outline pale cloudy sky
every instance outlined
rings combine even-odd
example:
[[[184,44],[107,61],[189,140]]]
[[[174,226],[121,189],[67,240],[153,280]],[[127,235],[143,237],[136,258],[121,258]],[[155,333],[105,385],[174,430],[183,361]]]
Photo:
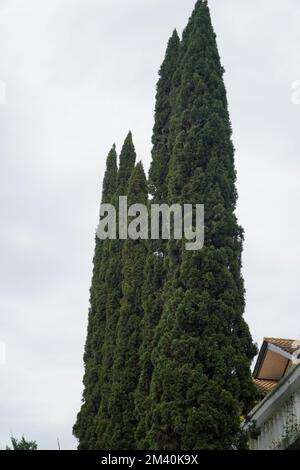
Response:
[[[0,105],[0,214],[1,218],[0,299],[0,340],[6,344],[6,363],[0,366],[0,448],[7,444],[11,433],[36,439],[42,449],[56,449],[58,437],[64,450],[76,447],[71,431],[81,401],[82,357],[85,338],[95,230],[97,222],[100,190],[107,152],[115,140],[119,149],[129,129],[133,132],[139,159],[149,167],[153,116],[155,85],[169,35],[175,26],[181,32],[193,8],[194,0],[32,0],[0,0],[0,79],[6,83],[7,105]],[[300,2],[296,0],[210,0],[211,11],[224,67],[234,133],[240,199],[238,210],[239,218],[246,231],[244,269],[247,291],[247,318],[255,340],[260,344],[264,335],[300,338],[299,303],[300,251],[298,237],[300,227],[298,206],[300,193],[299,135],[300,105],[292,104],[292,83],[300,79]]]

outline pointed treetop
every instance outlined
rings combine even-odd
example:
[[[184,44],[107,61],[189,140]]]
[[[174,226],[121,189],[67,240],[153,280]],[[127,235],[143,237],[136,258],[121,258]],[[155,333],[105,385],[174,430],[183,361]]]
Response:
[[[131,205],[136,203],[141,204],[147,205],[148,199],[148,193],[147,180],[143,166],[142,162],[138,162],[135,167],[132,173],[129,184],[128,195],[128,204]]]
[[[176,38],[176,36],[179,40],[179,36],[176,27],[173,31],[172,38]]]
[[[133,142],[133,138],[131,130],[130,129],[126,137],[125,142],[125,143],[127,142],[131,142],[131,143]]]
[[[171,98],[173,83],[173,77],[177,66],[180,47],[180,41],[176,28],[169,40],[164,60],[159,72],[159,78],[157,86],[155,113],[155,122],[153,130],[152,143],[153,143],[151,167],[149,174],[149,191],[154,197],[156,202],[165,202],[167,190],[166,185],[166,179],[168,171],[168,167],[170,156],[168,147],[170,119],[172,111]]]
[[[194,9],[187,25],[183,33],[183,38],[184,40],[188,34],[195,33],[200,28],[202,33],[206,39],[206,41],[210,41],[211,33],[213,38],[215,38],[215,34],[213,29],[210,12],[208,4],[206,0],[198,0],[195,5]]]
[[[230,176],[230,180],[234,179],[233,150],[231,140],[231,130],[226,92],[223,79],[224,70],[221,63],[214,31],[207,2],[198,0],[184,32],[180,48],[176,78],[176,91],[173,102],[173,116],[171,130],[171,134],[175,136],[171,162],[168,177],[168,197],[174,202],[180,195],[182,189],[197,168],[205,168],[217,151],[220,165],[226,145],[226,162],[224,161],[225,170]],[[233,203],[236,197],[232,183],[229,192]]]
[[[136,153],[135,148],[133,143],[132,134],[130,130],[125,140],[121,151],[120,158],[118,177],[118,184],[117,190],[119,195],[125,195],[127,191],[130,178],[132,172],[135,164],[136,158]]]
[[[172,44],[178,44],[180,41],[180,39],[176,28],[175,28],[168,42],[168,46]]]
[[[169,39],[168,43],[164,60],[160,69],[159,75],[161,76],[163,75],[166,68],[170,63],[175,56],[177,60],[178,47],[179,48],[180,43],[180,39],[176,29],[175,28],[172,35]]]
[[[106,165],[106,170],[103,182],[102,195],[102,203],[111,202],[113,196],[116,191],[117,185],[117,176],[118,172],[117,165],[117,158],[116,147],[114,143],[109,153],[107,158]]]

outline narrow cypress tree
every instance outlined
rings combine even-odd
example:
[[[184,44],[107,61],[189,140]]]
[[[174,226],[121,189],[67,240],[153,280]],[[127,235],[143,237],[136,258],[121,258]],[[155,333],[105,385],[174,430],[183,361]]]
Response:
[[[117,449],[136,449],[135,430],[137,424],[134,411],[134,393],[136,389],[139,376],[139,350],[141,342],[141,323],[143,315],[142,301],[141,297],[142,293],[143,277],[146,255],[146,241],[141,239],[135,240],[128,239],[124,242],[122,254],[123,273],[121,307],[117,330],[116,348],[113,367],[113,383],[109,405],[111,414],[110,431],[110,448]],[[146,177],[141,163],[138,163],[134,170],[130,181],[128,195],[128,205],[130,206],[136,203],[147,205],[148,194]]]
[[[239,414],[253,404],[254,390],[250,373],[250,363],[256,351],[243,316],[245,304],[241,265],[243,234],[235,215],[237,196],[235,184],[236,176],[226,93],[223,81],[223,73],[206,0],[198,0],[180,44],[176,32],[171,39],[158,84],[153,146],[153,160],[150,171],[150,190],[155,203],[205,203],[205,247],[200,251],[186,251],[184,242],[155,242],[111,241],[96,250],[91,295],[91,306],[85,357],[86,366],[84,400],[74,431],[80,442],[79,448],[120,449],[146,448],[176,450],[215,449],[230,449],[239,446]],[[129,194],[130,203],[147,201],[147,186],[142,166],[138,164],[127,187],[136,159],[130,133],[123,146],[113,202],[117,205],[119,195]],[[111,188],[114,184],[107,183],[103,188]],[[116,181],[115,176],[106,181]]]
[[[148,420],[149,398],[149,392],[153,369],[151,358],[154,332],[162,312],[163,300],[162,296],[166,272],[165,260],[166,244],[165,240],[149,240],[147,244],[148,253],[145,268],[142,296],[144,315],[142,322],[143,337],[140,352],[140,365],[141,371],[138,385],[135,396],[135,411],[138,421],[136,431],[136,440],[139,448],[144,448],[146,434],[150,424]],[[164,61],[159,72],[159,80],[157,84],[155,115],[155,121],[152,140],[153,145],[151,166],[149,174],[149,189],[153,197],[153,203],[159,204],[167,202],[167,176],[170,157],[169,140],[170,120],[172,111],[171,100],[173,85],[173,78],[177,64],[180,42],[176,29],[168,42]]]
[[[152,142],[153,146],[152,153],[152,160],[149,173],[149,188],[150,192],[153,196],[156,203],[166,202],[167,196],[167,178],[169,161],[170,157],[169,140],[170,121],[172,110],[171,100],[173,85],[173,78],[177,65],[180,42],[176,29],[173,34],[169,40],[164,60],[159,72],[159,79],[157,85],[155,113],[155,122],[153,130]]]
[[[106,293],[105,272],[109,263],[108,252],[109,241],[101,241],[96,235],[95,246],[95,253],[93,263],[94,267],[90,292],[90,308],[89,312],[87,337],[84,358],[85,370],[84,381],[83,404],[73,429],[74,434],[79,440],[79,449],[93,449],[95,442],[95,416],[97,415],[101,397],[99,390],[99,372],[102,359],[102,348],[104,340],[106,317],[105,304],[106,306]],[[106,172],[104,177],[102,195],[102,203],[111,203],[117,187],[117,157],[116,150],[114,145],[109,153],[106,164]]]
[[[250,372],[251,361],[256,351],[243,316],[244,306],[244,287],[241,272],[241,258],[243,238],[243,231],[238,225],[234,212],[237,198],[235,183],[234,151],[231,139],[231,126],[229,118],[223,75],[207,2],[203,0],[198,0],[183,37],[180,49],[178,67],[175,78],[176,88],[173,94],[173,110],[171,126],[172,155],[168,177],[168,198],[170,203],[205,203],[205,247],[200,251],[186,251],[184,242],[169,242],[168,263],[169,275],[165,290],[165,303],[163,313],[155,334],[155,346],[152,356],[154,367],[150,391],[151,403],[148,413],[148,421],[152,421],[147,436],[147,446],[156,449],[229,449],[237,445],[239,433],[239,414],[252,403],[254,392]]]
[[[116,334],[120,311],[120,303],[122,296],[122,271],[123,267],[122,262],[122,253],[124,242],[118,239],[109,241],[109,262],[106,268],[105,278],[106,284],[106,325],[105,338],[102,355],[102,362],[100,372],[99,387],[101,391],[101,401],[98,415],[96,419],[97,425],[96,435],[97,434],[96,448],[101,449],[111,449],[112,411],[109,406],[110,399],[113,381],[113,367],[116,344]],[[127,196],[129,182],[135,165],[136,155],[131,133],[130,131],[125,140],[120,156],[117,184],[117,188],[113,198],[114,206],[118,209],[119,200],[119,196]]]

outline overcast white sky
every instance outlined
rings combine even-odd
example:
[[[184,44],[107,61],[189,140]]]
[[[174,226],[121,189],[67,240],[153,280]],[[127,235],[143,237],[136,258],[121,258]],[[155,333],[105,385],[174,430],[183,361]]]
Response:
[[[0,0],[0,79],[6,82],[8,104],[0,106],[0,251],[0,341],[6,342],[7,362],[0,366],[0,448],[8,443],[10,434],[36,439],[41,449],[56,449],[58,437],[64,450],[76,447],[71,430],[80,405],[82,386],[82,359],[86,330],[90,281],[101,184],[107,154],[114,140],[119,149],[129,129],[133,132],[138,156],[149,169],[155,86],[169,35],[176,26],[181,33],[193,8],[194,0],[32,0]],[[300,106],[291,104],[292,83],[300,78],[300,0],[210,0],[211,11],[224,67],[234,134],[239,195],[238,217],[246,232],[244,269],[247,291],[247,318],[255,340],[260,344],[264,335],[300,338],[299,305],[300,250],[298,237],[300,229],[299,212],[300,187],[299,136]]]

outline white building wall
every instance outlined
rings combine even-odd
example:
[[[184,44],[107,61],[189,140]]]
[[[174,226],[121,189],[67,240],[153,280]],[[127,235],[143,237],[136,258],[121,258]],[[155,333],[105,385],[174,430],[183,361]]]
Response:
[[[282,448],[282,441],[287,435],[295,441],[300,435],[300,365],[296,365],[270,394],[250,413],[244,426],[245,431],[250,431],[251,427],[255,424],[256,429],[261,432],[257,439],[250,438],[249,443],[250,450],[272,450]],[[297,433],[293,432],[296,428]],[[293,443],[289,441],[289,445]]]
[[[286,433],[287,428],[290,428],[293,423],[300,426],[300,389],[294,393],[290,398],[277,409],[274,406],[274,411],[268,419],[259,426],[260,436],[256,439],[250,439],[249,446],[251,450],[273,450],[279,447]]]

